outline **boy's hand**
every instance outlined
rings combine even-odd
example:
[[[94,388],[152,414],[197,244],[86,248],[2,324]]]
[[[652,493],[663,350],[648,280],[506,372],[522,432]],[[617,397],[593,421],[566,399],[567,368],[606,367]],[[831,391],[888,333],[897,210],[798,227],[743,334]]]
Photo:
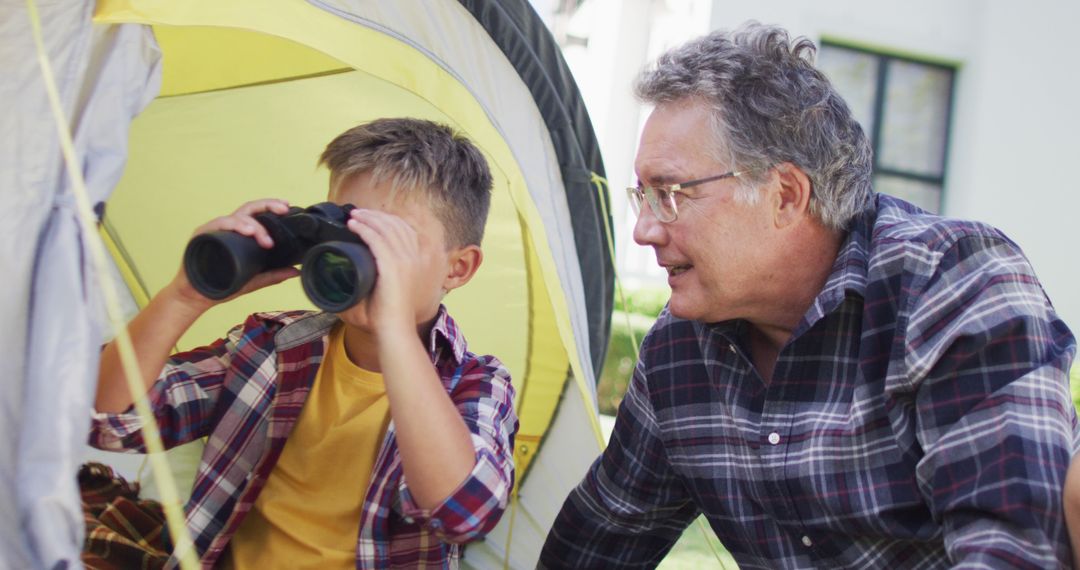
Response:
[[[199,317],[205,311],[218,303],[300,274],[294,267],[269,271],[256,276],[235,295],[221,301],[214,301],[198,293],[190,283],[182,267],[177,275],[163,290],[159,291],[127,326],[138,358],[140,374],[148,390],[163,369],[169,355],[181,337]],[[281,215],[289,211],[287,202],[280,200],[258,200],[243,205],[232,214],[212,220],[195,231],[194,235],[221,230],[229,230],[254,238],[263,248],[272,248],[273,244],[267,231],[252,216],[267,211]],[[95,408],[100,412],[119,413],[131,406],[132,397],[126,382],[115,343],[110,342],[102,352],[99,368],[98,388],[95,399]]]
[[[403,332],[416,333],[416,326],[433,317],[441,300],[442,272],[445,254],[401,217],[378,210],[357,209],[352,212],[347,226],[368,245],[375,259],[378,275],[375,287],[368,299],[342,313],[341,317],[352,325],[381,332]]]
[[[245,203],[230,215],[216,218],[196,229],[192,236],[218,231],[232,231],[255,239],[260,246],[266,249],[272,248],[274,244],[267,230],[253,217],[257,214],[267,212],[283,215],[289,211],[289,205],[287,201],[276,199],[263,199]],[[300,272],[294,267],[280,268],[257,274],[237,293],[225,299],[217,301],[208,298],[199,293],[191,284],[182,266],[177,275],[168,287],[180,302],[194,310],[202,312],[217,304],[297,276]]]
[[[435,317],[446,286],[452,285],[450,253],[440,239],[442,227],[430,227],[431,218],[403,208],[402,217],[380,210],[353,210],[348,225],[371,249],[378,271],[375,287],[366,300],[339,314],[345,322],[363,332],[360,338],[366,346],[350,345],[354,350],[350,353],[349,329],[345,331],[346,352],[357,366],[380,371],[383,375],[405,476],[417,505],[424,509],[434,509],[467,479],[475,466],[477,453],[468,427],[459,410],[443,385],[418,332]]]

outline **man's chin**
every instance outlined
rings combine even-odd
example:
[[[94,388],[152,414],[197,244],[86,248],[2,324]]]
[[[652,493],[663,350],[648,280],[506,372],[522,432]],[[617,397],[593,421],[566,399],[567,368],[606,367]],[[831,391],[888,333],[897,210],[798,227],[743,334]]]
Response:
[[[673,297],[669,302],[668,309],[671,315],[678,318],[686,320],[695,320],[699,316],[697,311],[693,310],[693,307],[689,306],[685,303],[681,303]]]
[[[668,310],[672,316],[685,320],[702,322],[707,323],[719,322],[731,318],[726,311],[714,306],[710,306],[681,297],[677,295],[673,295],[669,301],[668,306]]]

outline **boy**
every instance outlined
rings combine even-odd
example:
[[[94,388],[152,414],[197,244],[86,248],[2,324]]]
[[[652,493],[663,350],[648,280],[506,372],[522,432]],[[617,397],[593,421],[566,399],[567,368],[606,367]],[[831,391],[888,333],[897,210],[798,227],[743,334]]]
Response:
[[[517,423],[509,374],[498,359],[468,352],[462,335],[440,302],[446,293],[469,282],[482,261],[481,237],[490,201],[491,176],[484,158],[468,140],[442,125],[415,119],[382,119],[350,129],[330,143],[319,161],[331,170],[329,200],[357,206],[346,225],[366,242],[376,260],[378,278],[370,297],[342,313],[280,312],[253,315],[213,344],[169,357],[170,349],[198,316],[216,303],[195,292],[182,270],[128,325],[166,447],[208,437],[187,510],[187,522],[204,567],[289,568],[448,567],[460,558],[460,544],[480,537],[495,525],[505,507],[513,478],[512,449]],[[91,443],[106,450],[142,450],[143,441],[113,344],[103,350]],[[199,228],[195,233],[228,230],[255,238],[265,249],[273,246],[270,236],[252,216],[265,211],[284,215],[289,205],[281,200],[258,200]],[[295,267],[258,274],[236,296],[297,276]]]

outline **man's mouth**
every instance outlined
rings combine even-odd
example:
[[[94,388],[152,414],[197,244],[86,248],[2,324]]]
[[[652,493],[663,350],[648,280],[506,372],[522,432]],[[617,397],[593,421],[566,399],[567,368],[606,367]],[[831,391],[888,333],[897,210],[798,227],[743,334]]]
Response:
[[[673,277],[685,272],[689,270],[694,266],[691,265],[674,265],[670,266],[664,266],[670,276]]]

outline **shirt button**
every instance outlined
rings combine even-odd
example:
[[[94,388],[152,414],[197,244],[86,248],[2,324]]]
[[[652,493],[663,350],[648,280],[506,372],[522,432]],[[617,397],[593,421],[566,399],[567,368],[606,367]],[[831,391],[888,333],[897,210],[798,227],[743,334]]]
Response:
[[[809,536],[804,535],[801,539],[802,544],[807,547],[812,547],[813,543]]]
[[[780,436],[778,433],[774,432],[768,435],[768,439],[769,443],[773,445],[777,445],[780,441]]]

